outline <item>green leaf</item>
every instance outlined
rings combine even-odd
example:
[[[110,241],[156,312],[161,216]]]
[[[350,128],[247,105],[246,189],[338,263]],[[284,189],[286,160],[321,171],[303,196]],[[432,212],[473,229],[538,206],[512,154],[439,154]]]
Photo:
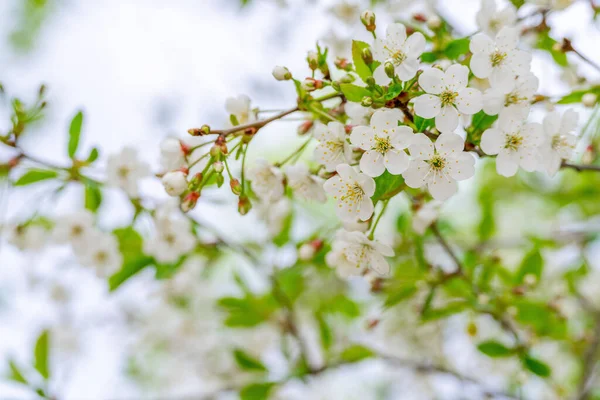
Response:
[[[45,180],[56,178],[58,175],[57,171],[47,170],[31,169],[24,173],[14,184],[16,186],[23,186],[39,182]]]
[[[117,288],[130,278],[146,267],[152,264],[155,260],[151,257],[142,255],[139,258],[133,259],[123,263],[121,270],[112,275],[109,279],[109,290],[112,291],[116,290]]]
[[[96,183],[92,182],[88,182],[85,186],[85,208],[95,213],[101,205],[102,199],[102,193],[99,187]]]
[[[71,122],[69,131],[68,154],[70,158],[74,158],[76,152],[79,145],[80,138],[83,120],[83,114],[80,110],[74,117]]]
[[[374,356],[374,352],[371,350],[361,345],[353,345],[343,350],[339,357],[346,362],[357,362],[365,359]]]
[[[543,269],[543,259],[540,252],[539,248],[535,248],[525,255],[517,272],[516,277],[516,283],[519,284],[523,283],[525,276],[530,274],[536,277],[538,282],[541,277]]]
[[[423,321],[429,321],[436,320],[450,316],[461,312],[469,308],[470,304],[465,301],[456,301],[451,303],[444,307],[435,309],[431,308],[427,309],[425,313],[423,313],[422,318]]]
[[[585,94],[590,93],[600,96],[600,86],[596,86],[588,89],[574,91],[567,95],[561,98],[556,104],[566,104],[581,103],[582,99]]]
[[[98,159],[99,155],[99,151],[95,146],[90,152],[87,159],[86,160],[87,163],[92,163]]]
[[[567,337],[568,329],[566,319],[544,302],[527,299],[515,299],[512,304],[517,308],[517,313],[514,318],[519,323],[528,327],[538,336],[544,336],[560,340]]]
[[[481,111],[473,115],[471,125],[473,129],[479,131],[483,131],[487,129],[498,119],[498,115],[489,115],[484,112],[485,111]]]
[[[50,375],[49,364],[49,330],[44,330],[40,335],[37,340],[35,345],[34,354],[34,367],[42,376],[46,380],[48,380]]]
[[[372,76],[372,72],[369,66],[365,62],[362,57],[362,53],[364,49],[370,47],[367,43],[360,41],[353,40],[352,45],[352,57],[356,72],[360,76],[363,81]]]
[[[496,230],[495,213],[495,199],[494,192],[484,185],[480,189],[478,195],[478,200],[481,212],[481,218],[478,225],[478,236],[481,242],[484,242],[490,239],[494,235]]]
[[[249,295],[243,298],[227,297],[219,299],[218,306],[224,310],[227,314],[224,322],[226,326],[237,328],[246,328],[255,326],[265,322],[276,309],[278,304],[271,295],[267,295],[260,297],[256,297]]]
[[[414,283],[409,283],[400,288],[394,288],[394,290],[389,293],[384,304],[386,308],[392,307],[401,302],[413,296],[418,290]]]
[[[336,314],[340,314],[350,318],[354,318],[360,315],[360,311],[359,307],[356,302],[342,294],[337,295],[327,299],[325,303],[321,305],[321,311],[325,313]]]
[[[239,367],[245,370],[256,371],[267,371],[267,368],[258,360],[248,354],[241,349],[235,349],[233,354],[236,361]]]
[[[415,127],[416,129],[416,133],[421,133],[430,128],[434,126],[434,119],[426,119],[419,116],[415,115],[414,120]]]
[[[300,265],[280,270],[277,274],[276,279],[281,289],[292,303],[301,295],[304,290],[305,286],[304,273],[305,269]]]
[[[485,341],[480,343],[477,347],[479,351],[490,357],[496,358],[499,357],[505,357],[513,355],[513,350],[505,346],[501,343],[493,340],[488,340],[490,341]]]
[[[268,399],[269,395],[275,384],[274,382],[267,382],[263,383],[257,383],[251,384],[243,388],[240,392],[240,396],[241,400],[264,400]]]
[[[340,83],[340,89],[344,95],[349,101],[356,102],[360,103],[364,97],[371,97],[372,93],[368,89],[364,87],[358,86],[348,83]]]
[[[143,241],[139,233],[130,226],[117,229],[112,232],[116,236],[119,243],[119,249],[123,257],[123,264],[121,270],[117,272],[109,278],[109,287],[111,291],[115,290],[123,283],[147,266],[153,263],[154,259],[143,254]]]
[[[322,345],[325,350],[329,349],[333,343],[333,335],[331,329],[326,320],[324,316],[320,313],[315,313],[315,317],[318,323],[319,331],[320,336]]]
[[[438,58],[438,56],[436,53],[432,52],[426,52],[422,54],[420,58],[421,60],[421,62],[427,63],[431,63],[435,62]]]
[[[10,373],[8,377],[10,380],[27,385],[28,384],[27,380],[24,376],[20,369],[17,365],[15,361],[11,359],[11,360],[8,361],[9,365]]]
[[[461,38],[463,39],[458,39],[453,41],[449,43],[443,53],[450,59],[454,60],[465,54],[469,52],[470,39],[466,38]]]
[[[387,87],[387,91],[384,97],[386,101],[387,100],[391,100],[397,97],[402,91],[403,85],[399,83],[394,83]]]
[[[539,32],[538,37],[537,48],[544,50],[550,53],[555,62],[559,65],[565,67],[569,65],[567,57],[565,53],[554,49],[554,45],[558,42],[549,36],[549,31]]]
[[[525,0],[510,0],[513,5],[518,9],[524,5],[525,4]]]
[[[545,363],[538,359],[532,357],[526,354],[522,359],[522,363],[525,368],[535,374],[541,377],[549,377],[551,374],[551,370],[549,366]]]
[[[375,192],[372,197],[374,203],[380,200],[384,200],[392,197],[404,189],[404,178],[400,175],[393,175],[386,170],[383,174],[376,178],[375,177],[376,188]]]
[[[280,232],[272,239],[274,244],[279,247],[281,247],[289,243],[291,235],[293,222],[294,220],[293,216],[293,212],[289,212],[286,216],[283,221],[282,227]]]

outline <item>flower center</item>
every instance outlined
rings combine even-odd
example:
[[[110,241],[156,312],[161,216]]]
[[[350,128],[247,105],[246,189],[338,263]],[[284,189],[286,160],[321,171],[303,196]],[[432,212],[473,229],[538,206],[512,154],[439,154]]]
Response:
[[[433,170],[436,171],[440,171],[444,169],[447,163],[445,158],[444,158],[438,154],[435,154],[428,162]]]
[[[495,67],[499,65],[506,59],[507,55],[506,53],[498,51],[495,51],[495,52],[491,54],[490,59],[492,66]]]
[[[458,93],[451,90],[447,90],[443,92],[442,92],[439,97],[441,102],[442,107],[454,104],[455,101],[458,96]]]
[[[513,104],[517,104],[527,99],[523,97],[519,97],[518,93],[514,92],[511,93],[507,94],[505,100],[505,107],[509,107],[508,106]]]
[[[563,135],[558,134],[553,136],[551,141],[551,145],[554,150],[559,150],[567,148],[574,148],[574,146],[570,143],[569,142],[565,136]]]
[[[100,251],[96,253],[95,258],[97,263],[100,264],[104,264],[108,259],[108,254],[104,251]]]
[[[129,168],[125,167],[120,167],[118,170],[118,175],[122,178],[124,179],[127,178],[130,172]]]
[[[523,138],[520,134],[516,133],[516,134],[509,135],[508,134],[506,139],[505,148],[508,149],[516,151],[523,143]]]
[[[375,143],[372,149],[382,154],[386,153],[391,149],[392,145],[391,145],[389,137],[383,137],[375,136],[374,139]]]
[[[350,184],[346,184],[346,194],[340,198],[346,203],[350,203],[350,205],[357,203],[361,201],[365,194],[362,188],[357,182]]]
[[[401,51],[396,51],[391,55],[392,59],[392,63],[397,66],[398,65],[399,65],[408,57]]]
[[[492,31],[494,31],[498,29],[501,25],[501,23],[498,19],[494,18],[493,18],[489,20],[489,26]]]
[[[73,237],[77,237],[81,235],[83,233],[83,229],[82,226],[78,225],[76,225],[71,228],[71,233]]]

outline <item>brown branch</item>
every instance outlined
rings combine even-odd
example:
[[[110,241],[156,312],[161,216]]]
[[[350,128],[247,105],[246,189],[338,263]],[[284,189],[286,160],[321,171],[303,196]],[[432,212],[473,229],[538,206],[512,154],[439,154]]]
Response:
[[[600,172],[600,166],[596,165],[575,164],[572,164],[567,162],[563,162],[562,167],[563,168],[571,168],[576,170],[580,172],[583,171],[596,171]]]
[[[447,253],[452,259],[456,265],[457,270],[454,275],[462,275],[464,270],[464,269],[460,260],[438,229],[437,223],[433,223],[430,228],[436,237],[439,243],[440,243]]]

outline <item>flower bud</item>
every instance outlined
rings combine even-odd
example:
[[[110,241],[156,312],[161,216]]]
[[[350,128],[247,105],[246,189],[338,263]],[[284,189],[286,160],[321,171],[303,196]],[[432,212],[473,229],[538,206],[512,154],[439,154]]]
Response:
[[[376,21],[376,17],[375,13],[370,10],[366,10],[362,12],[360,17],[361,21],[368,31],[372,32],[375,31],[376,26],[375,21]]]
[[[373,86],[376,83],[374,78],[372,77],[368,77],[365,79],[365,83],[369,86]]]
[[[216,144],[211,148],[210,153],[211,157],[212,157],[218,160],[220,157],[222,152],[221,150],[221,146],[220,146]]]
[[[292,78],[292,74],[290,72],[286,67],[282,66],[275,66],[272,72],[273,77],[277,80],[280,81],[288,80]]]
[[[245,215],[251,210],[252,206],[251,202],[247,196],[240,196],[239,198],[238,207],[238,211],[241,215]]]
[[[195,207],[200,196],[200,193],[196,192],[190,192],[190,193],[186,195],[181,203],[181,209],[184,213],[189,211],[193,209]]]
[[[297,132],[300,135],[304,135],[310,131],[314,124],[313,121],[306,121],[299,126]]]
[[[416,21],[422,23],[427,22],[427,18],[424,14],[418,13],[416,14],[414,14],[412,18]]]
[[[484,293],[482,293],[478,295],[477,299],[480,304],[485,305],[489,304],[490,300],[490,296]]]
[[[309,65],[309,68],[312,70],[316,70],[318,67],[318,55],[317,53],[313,51],[309,51],[306,59]]]
[[[341,92],[341,88],[340,83],[339,81],[332,81],[331,83],[331,87],[337,92]]]
[[[234,195],[238,196],[240,195],[242,191],[242,187],[238,179],[233,179],[231,180],[230,181],[230,187]]]
[[[363,107],[368,107],[372,106],[373,102],[373,100],[371,97],[367,96],[363,97],[361,104]]]
[[[471,320],[467,326],[467,334],[472,337],[475,337],[477,334],[478,330],[477,325],[473,322]]]
[[[433,15],[427,19],[427,26],[432,30],[436,30],[440,28],[442,24],[442,20],[436,15]]]
[[[211,127],[205,124],[200,128],[193,128],[188,130],[188,133],[193,136],[201,136],[210,134],[211,129],[209,128]]]
[[[323,81],[314,79],[315,78],[307,78],[302,82],[301,86],[305,91],[309,92],[313,91],[317,89],[321,89],[323,86]]]
[[[534,286],[537,282],[537,277],[533,274],[526,274],[524,277],[523,282],[528,286]]]
[[[373,63],[373,55],[371,49],[368,47],[367,47],[363,49],[361,55],[366,64],[370,64]]]
[[[224,178],[222,174],[220,173],[216,175],[216,183],[218,188],[219,188],[223,185],[224,181]]]
[[[224,166],[223,162],[219,161],[217,161],[213,163],[213,167],[215,171],[215,172],[220,173],[224,170]]]
[[[582,100],[583,105],[587,107],[593,107],[597,102],[597,95],[593,93],[587,93],[583,95]]]
[[[186,174],[181,171],[173,171],[169,172],[163,176],[161,181],[166,191],[169,195],[174,197],[179,196],[187,190],[188,186],[188,182],[186,178]]]
[[[345,58],[341,58],[337,57],[334,63],[337,68],[342,70],[349,71],[352,69],[352,64]]]
[[[558,42],[555,42],[552,47],[552,51],[557,52],[563,52],[563,47],[562,43]]]
[[[351,83],[355,81],[355,77],[354,76],[350,74],[347,74],[340,78],[339,82],[342,83]]]
[[[311,260],[314,256],[316,252],[314,246],[310,243],[303,243],[298,250],[298,258],[303,261],[307,261]]]
[[[393,79],[396,73],[395,72],[395,67],[393,63],[389,61],[386,61],[384,65],[384,70],[386,74],[389,78]]]

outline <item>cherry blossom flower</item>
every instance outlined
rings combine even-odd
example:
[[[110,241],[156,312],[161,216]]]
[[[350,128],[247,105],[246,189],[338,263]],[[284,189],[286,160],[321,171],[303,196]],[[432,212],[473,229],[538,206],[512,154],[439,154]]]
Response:
[[[414,231],[422,236],[424,234],[426,229],[434,223],[438,218],[440,213],[440,209],[443,203],[439,201],[433,200],[423,205],[414,213],[412,221],[412,226]]]
[[[431,68],[422,73],[419,78],[419,84],[427,93],[414,99],[414,108],[417,115],[427,119],[435,117],[436,128],[441,132],[453,132],[458,126],[459,112],[468,115],[476,114],[482,107],[482,98],[480,90],[467,88],[469,69],[463,65],[453,64],[444,72],[436,68]]]
[[[84,247],[88,245],[92,236],[95,231],[94,222],[94,214],[87,210],[78,210],[78,211],[58,218],[52,233],[54,241],[62,244],[69,243],[77,247]]]
[[[101,278],[105,278],[111,275],[120,269],[123,260],[122,255],[119,250],[118,242],[114,236],[103,232],[95,231],[86,246],[82,246],[75,249],[75,252],[82,265],[95,268],[97,276]]]
[[[425,134],[416,134],[409,149],[412,159],[409,169],[402,174],[408,187],[417,188],[427,185],[430,192],[434,199],[442,201],[447,199],[456,193],[458,189],[457,181],[465,180],[473,176],[475,160],[471,154],[463,151],[464,147],[464,141],[459,135],[452,133],[442,133],[433,144]]]
[[[160,160],[161,165],[164,171],[172,171],[187,166],[187,162],[185,156],[186,154],[184,150],[185,145],[178,139],[173,137],[168,137],[161,142],[160,147],[160,151],[161,155]]]
[[[150,169],[148,164],[138,159],[137,151],[130,147],[125,147],[117,154],[109,156],[107,163],[107,183],[112,186],[118,187],[122,189],[131,197],[135,198],[139,196],[138,187],[138,181],[143,178],[149,176]]]
[[[185,173],[181,171],[174,171],[166,173],[162,178],[161,181],[166,191],[170,196],[177,197],[184,193],[188,188],[188,183],[187,178]]]
[[[257,161],[257,165],[249,171],[249,177],[252,182],[252,188],[258,197],[265,201],[270,201],[272,202],[280,199],[284,193],[283,174],[279,168],[275,167],[263,159]]]
[[[325,182],[324,187],[325,191],[332,196],[337,201],[338,205],[336,209],[337,215],[344,221],[354,221],[358,218],[363,221],[368,220],[373,213],[374,207],[371,198],[375,191],[375,181],[370,177],[356,171],[348,164],[340,164],[335,170],[339,173],[332,177]]]
[[[358,103],[348,102],[344,105],[344,109],[347,115],[350,119],[350,125],[368,125],[369,121],[375,110],[370,107],[365,107]]]
[[[374,72],[374,77],[377,83],[381,85],[388,85],[391,81],[385,71],[385,63],[390,62],[394,65],[394,69],[400,80],[407,81],[414,77],[419,67],[419,58],[424,51],[426,42],[424,37],[420,32],[416,32],[407,37],[406,29],[404,25],[399,23],[395,23],[388,26],[385,39],[376,39],[373,48],[373,53],[374,59],[382,63]]]
[[[540,151],[545,169],[550,176],[554,176],[560,168],[563,160],[568,160],[572,157],[575,146],[577,142],[577,136],[572,132],[577,128],[578,120],[578,113],[571,109],[567,109],[562,116],[557,111],[547,114],[543,121],[544,141],[540,147]]]
[[[322,179],[310,173],[308,167],[304,164],[295,164],[286,168],[286,173],[288,186],[293,190],[295,194],[308,201],[315,201],[323,203],[328,199],[323,189],[323,184]]]
[[[338,122],[332,121],[326,125],[320,124],[316,124],[313,135],[319,142],[315,150],[315,158],[319,163],[323,164],[328,172],[334,171],[339,164],[346,163],[352,159],[352,150],[347,140],[346,131],[344,125]]]
[[[486,114],[495,115],[504,112],[519,113],[524,119],[528,115],[532,100],[539,85],[539,80],[533,73],[528,72],[514,79],[501,83],[493,83],[489,89],[484,92],[483,99],[483,109]]]
[[[394,256],[394,251],[388,246],[376,241],[370,240],[364,233],[356,231],[349,232],[342,229],[338,231],[332,245],[332,249],[326,256],[326,261],[329,266],[335,267],[338,275],[344,278],[354,275],[361,275],[366,268],[370,269],[380,275],[388,275],[390,271],[390,267],[385,257],[390,257]]]
[[[398,126],[399,121],[403,118],[402,112],[397,109],[375,111],[371,119],[370,126],[358,126],[353,129],[351,136],[351,140],[352,144],[359,147],[365,151],[360,160],[360,167],[363,172],[372,177],[380,176],[386,169],[393,174],[400,174],[405,171],[408,167],[410,160],[404,149],[408,147],[413,136],[413,130],[406,126]]]
[[[530,172],[538,169],[539,159],[539,153],[538,148],[541,144],[543,140],[542,126],[538,123],[528,123],[522,119],[520,115],[516,114],[505,113],[500,116],[497,122],[497,127],[486,130],[483,134],[481,141],[481,148],[486,154],[491,155],[497,154],[496,161],[496,169],[499,174],[508,177],[515,175],[519,166],[525,170]]]
[[[362,6],[358,3],[345,0],[341,0],[329,8],[329,12],[330,12],[342,22],[347,25],[351,25],[356,24],[359,20],[360,15]]]
[[[46,228],[40,224],[34,223],[28,223],[23,225],[14,225],[9,227],[8,232],[8,242],[22,251],[39,251],[46,245],[48,237],[48,232]]]
[[[506,7],[500,10],[498,8],[495,0],[482,0],[480,9],[476,15],[476,19],[477,25],[483,33],[492,36],[496,35],[504,26],[513,26],[517,21],[517,11],[514,5],[509,2]]]
[[[228,113],[235,116],[239,124],[243,124],[251,122],[257,120],[255,112],[251,108],[251,101],[249,97],[245,95],[240,95],[236,97],[231,97],[226,100],[225,108]]]
[[[196,244],[196,239],[191,230],[191,225],[188,219],[180,217],[175,217],[175,214],[160,213],[162,214],[155,216],[155,222],[156,232],[154,236],[144,241],[144,249],[145,253],[155,258],[158,262],[165,263],[170,263],[175,262],[183,255],[191,251]]]
[[[529,71],[532,58],[531,54],[517,48],[519,39],[519,31],[515,28],[504,27],[495,37],[495,41],[485,34],[481,33],[475,35],[471,40],[470,49],[473,54],[470,63],[471,69],[474,75],[479,78],[489,78],[491,83],[501,85],[509,82],[516,76],[522,75]]]
[[[279,234],[283,230],[286,220],[290,215],[292,208],[290,200],[283,196],[282,198],[274,202],[269,202],[259,201],[255,203],[253,208],[257,212],[258,216],[265,224],[269,235],[273,237]]]

